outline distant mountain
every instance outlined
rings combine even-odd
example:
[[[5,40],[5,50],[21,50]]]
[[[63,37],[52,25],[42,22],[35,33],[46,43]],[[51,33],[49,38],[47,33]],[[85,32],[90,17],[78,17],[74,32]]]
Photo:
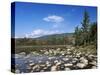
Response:
[[[35,38],[27,38],[26,37],[22,38],[15,38],[15,40],[24,39],[26,38],[27,39],[34,40],[45,40],[55,38],[62,38],[67,36],[68,37],[72,37],[74,33],[60,33],[62,34],[58,34],[46,35]]]
[[[57,34],[47,35],[36,38],[15,38],[15,41],[16,45],[20,46],[23,45],[27,45],[25,46],[32,45],[59,45],[72,44],[72,43],[74,40],[73,34],[75,33],[63,33],[61,34]]]
[[[73,33],[60,33],[62,34],[57,34],[47,35],[36,38],[33,39],[43,40],[51,38],[61,38],[66,36],[71,37],[73,36]]]

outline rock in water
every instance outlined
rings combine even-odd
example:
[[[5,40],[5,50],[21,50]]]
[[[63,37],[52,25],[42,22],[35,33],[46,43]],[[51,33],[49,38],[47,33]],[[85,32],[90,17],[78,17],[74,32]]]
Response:
[[[67,49],[67,51],[70,51],[72,49]]]
[[[65,68],[65,71],[72,70],[69,68]]]
[[[79,68],[83,68],[86,67],[86,64],[82,63],[77,63],[77,65],[75,65]]]
[[[57,64],[56,62],[56,66],[60,65],[61,63],[62,62],[58,62]]]
[[[47,51],[43,54],[48,55],[50,53]]]
[[[60,61],[56,60],[55,59],[54,63],[58,63]]]
[[[66,58],[63,58],[64,61],[68,61],[70,59]]]
[[[51,71],[56,71],[57,67],[57,65],[56,67],[55,65],[51,67]]]
[[[97,64],[97,62],[95,61],[93,61],[88,64],[90,64],[96,66]]]
[[[30,63],[29,66],[31,66],[36,65],[34,63]]]
[[[86,58],[82,57],[80,58],[80,62],[86,65],[88,64],[88,60]]]
[[[40,65],[35,65],[32,69],[34,70],[40,67],[38,66]]]
[[[48,61],[46,61],[46,64],[48,67],[51,66],[50,62]]]
[[[97,67],[96,66],[92,66],[92,69],[97,69]]]
[[[74,65],[70,63],[66,63],[68,64],[64,64],[65,67],[72,66]]]
[[[26,55],[26,53],[24,52],[22,52],[18,54],[22,55]]]
[[[15,69],[15,73],[20,73],[20,70],[17,69],[16,71]]]
[[[92,59],[96,57],[97,56],[95,56],[91,54],[91,55],[88,56],[88,58],[92,60]]]
[[[57,48],[58,52],[60,49],[61,48]]]

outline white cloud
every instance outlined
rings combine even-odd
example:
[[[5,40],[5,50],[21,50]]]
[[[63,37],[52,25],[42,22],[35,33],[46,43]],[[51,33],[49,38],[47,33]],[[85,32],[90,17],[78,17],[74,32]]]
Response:
[[[20,38],[17,36],[15,36],[15,38]]]
[[[64,19],[64,18],[60,16],[53,15],[49,16],[48,16],[42,19],[47,22],[59,23],[65,20]]]
[[[26,34],[26,37],[29,38],[34,38],[39,37],[44,35],[57,34],[61,33],[61,31],[56,30],[50,31],[52,30],[45,30],[41,29],[37,29],[32,32],[28,34]]]

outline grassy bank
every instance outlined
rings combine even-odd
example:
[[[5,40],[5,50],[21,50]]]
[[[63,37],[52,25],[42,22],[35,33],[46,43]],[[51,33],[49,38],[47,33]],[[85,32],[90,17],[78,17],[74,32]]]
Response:
[[[76,47],[69,45],[45,45],[43,46],[19,46],[18,48],[18,46],[14,49],[16,49],[15,52],[18,53],[25,52],[26,54],[33,53],[35,55],[39,55],[43,54],[46,55],[44,54],[49,55],[58,55],[67,54],[68,52],[69,49],[71,53],[69,53],[73,55],[75,53],[79,53],[80,52],[84,54],[92,54],[96,55],[97,54],[97,50],[95,46],[94,45],[82,46],[76,46],[78,47],[74,46]]]

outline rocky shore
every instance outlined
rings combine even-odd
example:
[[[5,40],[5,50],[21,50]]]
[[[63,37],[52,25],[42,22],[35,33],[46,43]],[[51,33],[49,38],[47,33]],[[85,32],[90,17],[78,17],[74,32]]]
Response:
[[[92,54],[90,50],[90,52],[86,50],[84,52],[83,50],[81,51],[77,50],[73,47],[69,48],[58,48],[55,50],[56,49],[43,50],[39,50],[44,54],[39,55],[39,54],[35,52],[32,52],[29,54],[27,56],[25,52],[21,52],[21,53],[15,55],[16,58],[15,59],[16,61],[17,62],[20,60],[21,61],[21,60],[25,60],[24,61],[23,63],[17,63],[16,62],[15,69],[16,67],[15,72],[16,73],[31,72],[40,72],[55,71],[63,71],[70,70],[85,69],[96,69],[97,67],[97,54],[96,56],[93,52]],[[20,66],[23,64],[27,67],[24,67],[25,70],[21,69],[23,70],[20,69],[24,66]],[[17,60],[16,59],[20,59],[19,60]]]

